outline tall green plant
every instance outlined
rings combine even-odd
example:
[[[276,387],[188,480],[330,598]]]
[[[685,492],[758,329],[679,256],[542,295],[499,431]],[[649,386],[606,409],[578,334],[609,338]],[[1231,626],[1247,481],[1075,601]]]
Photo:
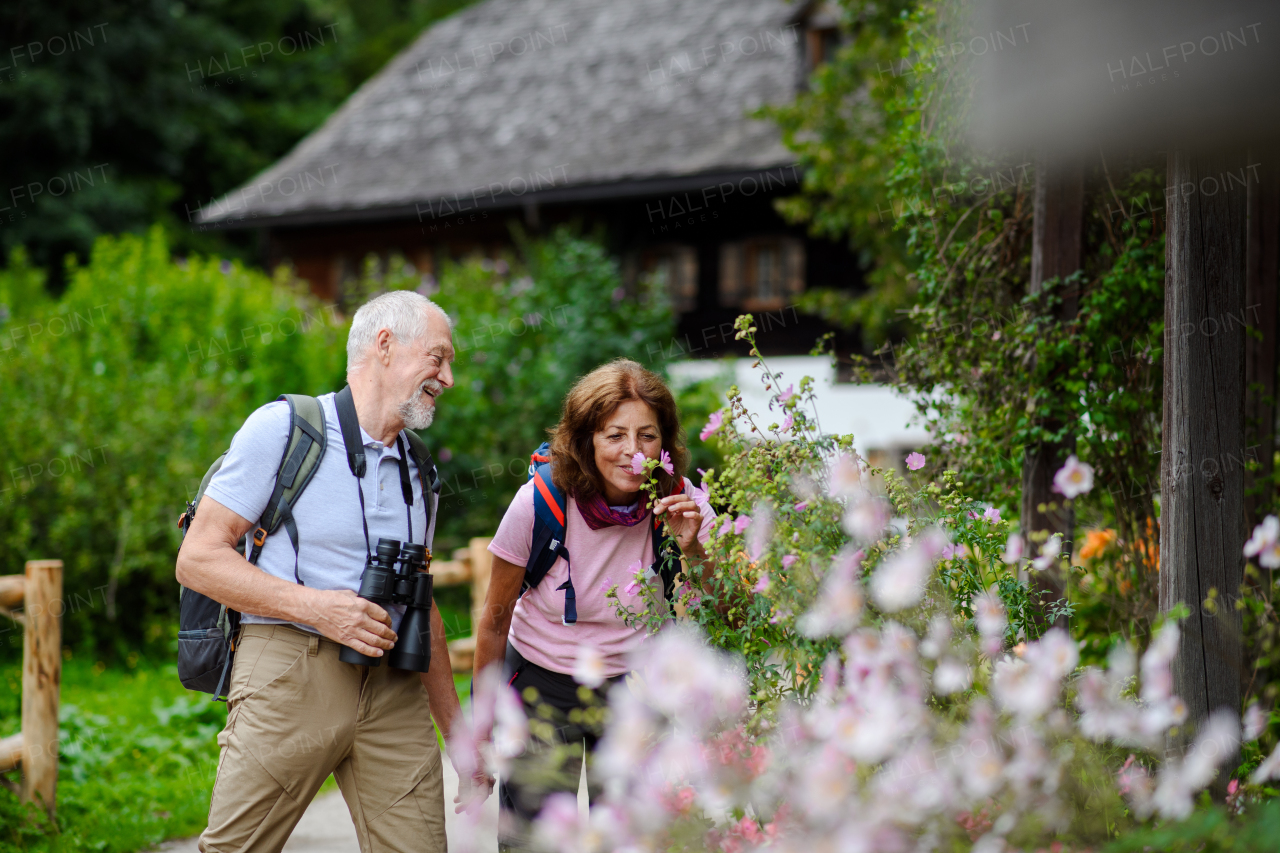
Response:
[[[0,431],[0,573],[20,573],[25,558],[61,558],[65,565],[64,641],[73,646],[122,647],[167,636],[177,597],[172,565],[181,540],[174,522],[183,503],[192,497],[207,466],[224,449],[247,414],[286,391],[316,394],[337,388],[343,376],[345,335],[338,318],[295,284],[210,258],[174,263],[163,235],[155,229],[146,237],[100,238],[88,265],[69,267],[67,292],[54,302],[33,286],[43,276],[15,254],[0,280],[8,315],[0,330],[0,383],[4,405],[4,429]]]

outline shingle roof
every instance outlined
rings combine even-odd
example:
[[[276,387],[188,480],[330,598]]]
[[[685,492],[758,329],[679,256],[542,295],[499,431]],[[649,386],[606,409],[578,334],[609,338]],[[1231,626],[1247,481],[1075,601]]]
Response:
[[[792,99],[800,75],[803,32],[795,23],[798,6],[783,0],[487,0],[431,27],[274,167],[201,211],[199,222],[249,226],[403,215],[445,204],[520,204],[536,189],[541,200],[636,182],[759,170],[794,163],[773,124],[746,116],[756,106]]]

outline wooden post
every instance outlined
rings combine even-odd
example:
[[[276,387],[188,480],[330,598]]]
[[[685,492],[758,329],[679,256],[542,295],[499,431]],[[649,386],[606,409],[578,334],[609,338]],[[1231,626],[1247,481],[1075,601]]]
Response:
[[[1245,531],[1243,471],[1245,331],[1241,318],[1245,307],[1246,190],[1239,180],[1247,164],[1243,156],[1195,154],[1175,150],[1169,158],[1167,199],[1167,277],[1165,310],[1163,448],[1162,452],[1159,599],[1162,612],[1182,602],[1190,609],[1173,669],[1175,692],[1186,702],[1193,727],[1219,706],[1239,712],[1242,669],[1241,621],[1235,606],[1243,572]],[[1237,179],[1234,187],[1222,184],[1229,173]]]
[[[1272,484],[1276,438],[1277,323],[1279,307],[1277,295],[1278,253],[1280,246],[1280,171],[1267,155],[1252,155],[1251,162],[1260,161],[1260,175],[1248,175],[1248,234],[1246,248],[1246,320],[1250,331],[1246,338],[1246,441],[1247,458],[1258,463],[1259,469],[1248,476],[1246,482],[1246,515],[1248,528],[1258,525],[1273,503],[1275,495]]]
[[[1030,290],[1038,293],[1046,281],[1056,278],[1064,279],[1081,268],[1084,192],[1083,169],[1079,164],[1056,165],[1041,159],[1036,168]],[[1064,506],[1064,498],[1052,491],[1053,477],[1075,449],[1075,436],[1068,434],[1062,440],[1037,443],[1024,448],[1023,485],[1020,511],[1021,529],[1025,540],[1031,544],[1030,535],[1042,531],[1061,535],[1064,550],[1070,554],[1074,537],[1074,513]],[[1034,574],[1033,584],[1052,601],[1065,597],[1065,581],[1058,567]],[[1057,318],[1064,323],[1072,320],[1078,312],[1078,289],[1072,288],[1061,292],[1063,302]],[[1067,432],[1067,425],[1052,421],[1043,426],[1052,432]],[[1066,620],[1063,616],[1057,623],[1064,628]]]
[[[62,592],[62,562],[58,560],[27,561],[25,568],[25,632],[23,656],[22,707],[22,801],[39,801],[51,818],[55,816],[58,755],[58,713],[61,671],[61,640],[60,619],[63,611]]]

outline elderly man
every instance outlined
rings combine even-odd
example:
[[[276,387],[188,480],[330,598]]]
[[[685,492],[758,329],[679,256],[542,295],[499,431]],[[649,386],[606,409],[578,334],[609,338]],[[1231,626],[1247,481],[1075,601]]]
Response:
[[[431,610],[431,665],[427,674],[341,662],[342,646],[379,658],[394,647],[401,608],[387,609],[356,596],[370,545],[382,537],[430,546],[435,523],[428,530],[427,495],[401,432],[428,428],[438,396],[453,384],[451,327],[448,317],[433,302],[413,292],[391,292],[371,300],[354,316],[347,345],[350,402],[333,393],[319,398],[325,418],[328,448],[292,511],[298,538],[297,554],[288,536],[267,537],[255,568],[236,549],[266,508],[292,425],[287,402],[274,402],[253,412],[236,435],[221,468],[210,482],[178,557],[177,580],[242,614],[208,827],[198,843],[201,852],[279,851],[324,780],[334,773],[356,826],[362,851],[445,851],[442,761],[431,719],[432,715],[447,739],[458,708],[439,610]],[[354,403],[366,461],[364,477],[356,478],[346,456],[338,409]],[[412,466],[412,503],[402,490],[401,467]]]

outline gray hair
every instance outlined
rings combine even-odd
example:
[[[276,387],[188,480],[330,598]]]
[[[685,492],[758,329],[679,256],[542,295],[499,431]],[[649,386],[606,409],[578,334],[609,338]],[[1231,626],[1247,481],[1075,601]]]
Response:
[[[380,330],[387,329],[401,345],[406,345],[418,341],[425,335],[430,309],[439,312],[452,329],[454,323],[441,308],[425,296],[411,290],[398,290],[384,293],[370,300],[358,309],[352,321],[347,342],[347,372],[360,368],[366,360]]]

